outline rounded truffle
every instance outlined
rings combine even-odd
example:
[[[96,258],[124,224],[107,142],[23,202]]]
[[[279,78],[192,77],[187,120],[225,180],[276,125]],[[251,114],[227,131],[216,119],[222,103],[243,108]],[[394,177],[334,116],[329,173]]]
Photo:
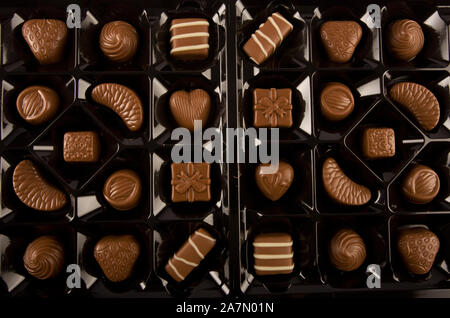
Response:
[[[422,49],[424,45],[424,35],[421,26],[416,22],[412,20],[406,19],[402,19],[394,22],[390,27],[388,33],[388,48],[391,54],[397,59],[403,61],[409,61],[415,58],[419,54]]]
[[[137,206],[139,203],[142,191],[141,180],[136,172],[128,169],[124,169],[115,172],[107,179],[104,185],[103,194],[105,198],[112,207],[118,210],[129,210]]]
[[[64,263],[64,246],[56,237],[50,236],[41,236],[30,243],[26,249],[23,259],[25,269],[27,270],[29,274],[41,280],[52,278],[58,275],[62,271]]]
[[[331,263],[338,269],[344,271],[352,271],[358,269],[364,262],[366,258],[366,248],[363,240],[359,234],[350,229],[342,229],[336,233],[329,243],[329,255]]]
[[[126,22],[122,21],[114,21],[108,23],[103,26],[100,36],[100,47],[106,57],[110,60],[116,62],[126,62],[132,59],[136,52],[139,40],[137,31],[133,26]]]
[[[438,176],[435,171],[428,167],[424,165],[417,165],[408,173],[403,182],[402,188],[402,192],[405,197],[409,202],[417,204],[425,204],[431,202],[437,195],[440,189],[440,180]]]
[[[326,118],[331,121],[339,121],[344,119],[349,116],[352,112],[354,108],[354,98],[352,93],[349,87],[341,83],[337,82],[329,82],[322,91],[320,97],[320,102],[322,115]]]
[[[33,125],[39,125],[48,121],[54,117],[60,105],[60,99],[57,93],[53,89],[43,86],[30,86],[23,90],[18,96],[16,102],[17,111],[22,118],[27,122]]]

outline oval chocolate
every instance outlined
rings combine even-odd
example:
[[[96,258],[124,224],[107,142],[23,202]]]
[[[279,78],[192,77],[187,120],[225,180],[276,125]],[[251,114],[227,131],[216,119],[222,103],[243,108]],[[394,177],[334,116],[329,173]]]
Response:
[[[321,111],[324,117],[332,121],[337,121],[342,120],[349,116],[352,112],[354,108],[354,98],[352,93],[350,89],[345,85],[341,83],[336,82],[332,82],[327,84],[321,93],[320,98]]]
[[[141,181],[137,173],[131,170],[125,169],[114,172],[107,180],[104,185],[103,192],[104,197],[112,207],[118,210],[129,210],[137,206],[140,200],[142,190]]]
[[[440,188],[440,181],[439,177],[434,170],[424,165],[417,165],[408,173],[404,180],[402,187],[402,192],[406,199],[412,203],[419,204],[425,204],[430,202],[436,197],[439,192]]]
[[[60,103],[60,99],[57,93],[53,89],[43,86],[30,86],[23,90],[18,96],[16,100],[16,105],[19,115],[27,122],[34,125],[38,125],[46,122],[53,118],[59,107]]]

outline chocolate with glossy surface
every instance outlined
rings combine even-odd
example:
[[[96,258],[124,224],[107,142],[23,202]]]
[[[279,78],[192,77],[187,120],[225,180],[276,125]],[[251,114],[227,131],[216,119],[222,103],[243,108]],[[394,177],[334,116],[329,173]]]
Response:
[[[341,229],[331,238],[329,245],[328,252],[331,263],[338,269],[344,271],[353,271],[359,268],[364,262],[366,258],[366,247],[363,240],[359,234],[350,229]]]
[[[211,201],[211,193],[210,186],[211,182],[210,175],[210,163],[171,163],[171,173],[172,177],[171,181],[172,189],[172,202],[180,202]]]
[[[395,131],[391,128],[368,128],[364,130],[362,138],[362,148],[364,156],[368,159],[375,159],[393,157],[395,154]]]
[[[101,50],[108,59],[115,62],[127,62],[133,58],[137,50],[139,39],[136,29],[130,24],[124,21],[113,21],[104,25],[101,31],[99,41]]]
[[[56,237],[50,236],[41,236],[30,243],[27,247],[23,257],[24,266],[29,274],[41,280],[43,280],[55,277],[63,270],[64,262],[64,246]]]
[[[179,19],[174,19],[171,21],[170,34],[171,51],[170,52],[171,56],[178,60],[190,61],[199,60],[204,60],[208,57],[209,51],[209,24],[208,20],[201,18],[183,18]]]
[[[284,161],[280,161],[278,167],[277,171],[269,174],[264,172],[263,169],[267,169],[271,164],[261,164],[257,167],[255,175],[256,182],[258,187],[263,194],[269,199],[273,201],[277,201],[279,199],[284,195],[291,185],[294,178],[294,171],[291,165]]]
[[[46,122],[52,119],[55,115],[60,105],[60,99],[57,93],[53,89],[43,86],[30,86],[23,90],[18,96],[16,102],[17,111],[22,118],[27,122],[33,125],[38,125]]]
[[[338,63],[346,63],[350,61],[356,48],[360,41],[362,36],[362,28],[356,21],[327,21],[322,24],[320,28],[320,36],[330,61]]]
[[[253,92],[253,102],[254,118],[253,123],[255,127],[263,127],[272,128],[276,127],[285,128],[291,127],[293,123],[292,112],[293,107],[292,104],[292,91],[288,88],[279,89],[275,88],[266,89],[256,88]]]
[[[284,233],[263,233],[256,235],[253,242],[254,256],[254,267],[256,275],[264,276],[267,275],[276,275],[293,273],[294,265],[293,241],[290,234]]]
[[[403,182],[402,187],[402,192],[406,199],[412,203],[419,204],[425,204],[430,202],[436,197],[439,192],[440,188],[440,181],[439,177],[434,170],[424,165],[417,165],[407,174]]]
[[[205,127],[210,113],[211,105],[211,99],[208,93],[202,89],[196,89],[189,92],[182,90],[174,92],[170,97],[169,104],[171,112],[174,118],[179,125],[192,131],[194,131],[194,121],[198,120],[202,122],[202,127]]]
[[[339,121],[344,119],[349,116],[352,112],[354,108],[354,98],[352,92],[349,87],[344,84],[337,82],[329,82],[324,88],[321,93],[320,98],[321,114],[327,119],[331,121]]]
[[[108,203],[115,209],[123,211],[132,209],[138,205],[141,197],[142,188],[141,181],[138,174],[135,171],[127,169],[123,169],[115,172],[109,176],[104,185],[103,194]]]
[[[67,132],[64,134],[63,149],[63,156],[65,162],[71,162],[94,163],[99,160],[101,149],[100,141],[97,133],[93,131],[82,131],[78,132]]]
[[[403,61],[409,61],[415,58],[421,51],[424,45],[424,35],[421,27],[416,21],[408,19],[402,19],[394,22],[389,28],[387,40],[388,48],[391,54],[397,59]]]

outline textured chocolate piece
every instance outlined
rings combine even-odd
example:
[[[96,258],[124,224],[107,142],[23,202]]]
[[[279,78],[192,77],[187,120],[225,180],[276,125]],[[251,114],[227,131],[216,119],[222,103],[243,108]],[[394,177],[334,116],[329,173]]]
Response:
[[[293,251],[293,244],[292,237],[286,233],[263,233],[255,236],[253,243],[254,253],[254,267],[256,275],[262,276],[269,275],[291,274],[294,268]]]
[[[41,236],[30,243],[27,247],[24,254],[23,259],[24,266],[28,273],[38,279],[43,280],[55,277],[63,270],[64,262],[64,246],[56,237],[50,236]]]
[[[199,228],[194,232],[182,246],[169,260],[165,267],[166,272],[177,282],[183,281],[201,262],[208,254],[216,244],[216,240],[209,232],[202,228]]]
[[[257,167],[255,175],[256,182],[258,187],[263,194],[269,199],[273,201],[276,201],[282,197],[286,192],[289,188],[292,183],[294,176],[294,171],[292,167],[289,163],[280,160],[279,165],[277,172],[270,174],[263,174],[262,167],[269,167],[271,164],[261,164]]]
[[[65,23],[62,21],[54,19],[33,19],[25,22],[22,27],[22,34],[35,57],[42,65],[59,63],[63,59],[64,51],[68,35],[68,31]]]
[[[64,134],[63,149],[63,153],[64,161],[69,162],[77,162],[94,163],[98,161],[100,156],[101,147],[99,138],[97,133],[93,131],[81,131],[79,132],[67,132]]]
[[[419,275],[423,275],[430,272],[440,247],[440,242],[438,237],[431,231],[423,227],[413,227],[415,228],[404,229],[400,231],[397,244],[397,248],[407,270],[411,273]]]
[[[344,271],[353,271],[359,268],[364,262],[366,258],[366,248],[363,240],[359,234],[350,229],[340,229],[333,237],[330,241],[328,252],[331,263],[338,269]]]
[[[115,172],[109,176],[104,185],[103,194],[108,203],[114,208],[121,211],[133,209],[138,205],[141,197],[142,189],[141,181],[138,174],[135,171],[127,169],[123,169]]]
[[[360,41],[362,36],[362,28],[356,21],[327,21],[320,26],[320,36],[330,61],[338,63],[346,63],[350,61],[356,48]]]
[[[333,158],[328,158],[323,162],[322,173],[322,179],[325,190],[332,199],[338,203],[343,205],[356,206],[364,205],[370,201],[371,197],[371,191],[366,187],[356,183],[346,176],[337,163]]]
[[[290,88],[280,89],[273,88],[269,89],[264,89],[256,88],[253,92],[254,127],[282,127],[286,128],[291,127],[293,123],[292,114],[292,92]]]
[[[171,173],[172,177],[171,181],[172,189],[172,202],[181,202],[210,201],[211,197],[210,184],[211,184],[210,173],[210,163],[171,163]]]
[[[421,51],[424,45],[424,35],[422,29],[418,23],[413,20],[405,19],[394,21],[394,23],[389,27],[387,40],[388,48],[391,54],[397,59],[403,61],[409,61],[415,58]]]
[[[257,64],[261,64],[274,54],[276,50],[293,29],[293,25],[279,13],[275,12],[270,16],[266,22],[260,25],[258,29],[243,46],[243,50],[249,57],[253,61]]]
[[[394,84],[390,90],[390,95],[393,100],[398,103],[410,112],[415,118],[424,130],[429,131],[435,128],[439,122],[440,114],[440,107],[438,101],[432,92],[425,87],[419,84],[410,82],[401,82],[401,83]]]
[[[344,119],[348,117],[352,112],[354,108],[354,98],[352,92],[349,87],[344,84],[337,82],[329,82],[322,91],[320,97],[321,114],[327,119],[331,121],[339,121]]]
[[[202,127],[205,127],[210,113],[211,105],[211,99],[208,93],[202,89],[196,89],[189,92],[182,90],[174,92],[170,97],[169,104],[171,112],[177,123],[182,127],[189,129],[190,131],[194,131],[194,120],[198,120],[202,121]]]
[[[407,174],[403,182],[402,187],[402,192],[405,198],[412,203],[419,204],[425,204],[430,202],[436,197],[439,192],[440,188],[440,181],[439,177],[434,170],[424,165],[417,165]]]
[[[136,131],[140,129],[144,119],[142,102],[137,94],[131,89],[123,85],[112,83],[104,83],[96,86],[92,91],[91,95],[94,101],[111,109],[120,116],[130,131]]]
[[[135,264],[140,254],[140,244],[134,236],[130,235],[109,235],[100,239],[95,246],[94,251],[94,256],[97,262],[100,266],[107,279],[113,282],[122,282],[131,276]]]
[[[364,130],[362,138],[362,148],[364,156],[369,159],[373,159],[393,157],[395,154],[395,131],[391,128],[368,128]]]
[[[132,25],[123,21],[113,21],[104,25],[101,31],[99,42],[101,50],[108,59],[115,62],[127,62],[133,58],[137,50],[139,39],[138,33]]]
[[[42,86],[30,86],[23,90],[18,96],[16,102],[17,111],[22,118],[27,122],[33,125],[38,125],[46,122],[50,120],[55,116],[60,104],[60,100],[58,94],[53,89]]]
[[[209,24],[208,20],[200,18],[185,18],[181,19],[172,19],[170,30],[171,36],[170,40],[171,46],[170,55],[176,59],[188,61],[199,60],[204,60],[208,57],[209,51]]]
[[[15,168],[13,174],[13,187],[17,196],[24,204],[33,209],[41,211],[55,211],[60,209],[66,205],[67,201],[66,195],[63,192],[47,182],[41,174],[36,166],[29,160],[22,160]]]

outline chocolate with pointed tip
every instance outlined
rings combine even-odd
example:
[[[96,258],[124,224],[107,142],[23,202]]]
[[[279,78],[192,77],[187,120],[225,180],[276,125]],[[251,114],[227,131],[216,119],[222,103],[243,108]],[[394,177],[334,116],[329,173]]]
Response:
[[[196,89],[189,92],[182,90],[174,92],[170,97],[169,104],[171,112],[174,118],[179,125],[192,131],[194,131],[194,121],[196,120],[201,121],[203,127],[205,127],[210,113],[211,105],[211,99],[208,93],[202,89]]]
[[[362,28],[356,21],[327,21],[320,26],[320,36],[330,61],[337,63],[346,63],[350,61],[356,48],[360,41],[362,36]]]
[[[284,161],[280,161],[279,164],[278,169],[276,172],[268,174],[264,173],[263,169],[268,169],[270,166],[270,164],[261,164],[257,167],[255,175],[256,182],[258,187],[265,197],[273,201],[279,200],[287,191],[292,183],[294,176],[294,171],[291,165]]]

